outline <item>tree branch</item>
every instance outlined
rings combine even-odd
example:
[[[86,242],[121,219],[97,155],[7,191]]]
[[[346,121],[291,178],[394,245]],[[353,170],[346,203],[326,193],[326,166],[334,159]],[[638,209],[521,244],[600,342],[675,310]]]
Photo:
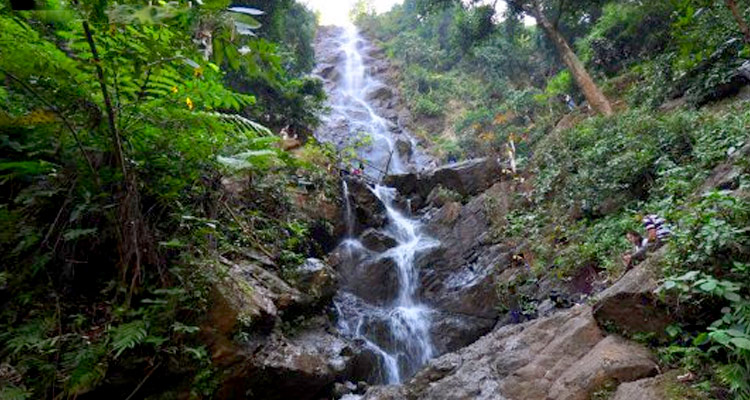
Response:
[[[125,182],[128,182],[127,171],[125,165],[121,138],[116,125],[115,114],[107,86],[104,73],[99,56],[89,24],[85,19],[82,23],[83,28],[92,56],[92,60],[96,70],[100,88],[102,93],[108,118],[108,123],[112,139],[117,167],[121,170]]]

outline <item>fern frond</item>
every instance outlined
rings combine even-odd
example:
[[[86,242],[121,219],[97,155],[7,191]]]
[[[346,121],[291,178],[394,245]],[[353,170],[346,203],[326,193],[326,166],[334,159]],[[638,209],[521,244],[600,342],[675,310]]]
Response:
[[[112,329],[111,333],[112,337],[112,348],[115,353],[115,358],[119,357],[125,350],[131,349],[142,343],[148,335],[145,321],[139,320],[126,323]]]

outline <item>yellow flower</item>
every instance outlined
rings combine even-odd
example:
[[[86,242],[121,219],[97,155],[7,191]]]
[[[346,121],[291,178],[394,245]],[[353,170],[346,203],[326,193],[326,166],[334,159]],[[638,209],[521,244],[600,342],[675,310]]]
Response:
[[[186,99],[186,103],[189,109],[192,110],[193,110],[194,106],[194,104],[192,100],[188,97]]]
[[[172,93],[176,94],[178,92],[178,88],[175,86],[173,86],[171,90],[172,92]]]

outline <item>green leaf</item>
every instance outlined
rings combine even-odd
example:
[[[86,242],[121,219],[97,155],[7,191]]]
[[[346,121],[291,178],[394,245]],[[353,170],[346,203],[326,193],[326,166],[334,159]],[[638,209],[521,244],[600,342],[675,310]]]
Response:
[[[693,346],[700,346],[706,344],[710,339],[708,333],[704,332],[700,334],[692,341]]]
[[[750,350],[750,339],[744,338],[734,338],[730,340],[731,343],[737,347],[746,350]]]
[[[711,292],[716,288],[717,284],[718,283],[714,280],[710,280],[700,285],[700,289],[706,292]]]
[[[62,238],[66,241],[70,241],[79,239],[79,238],[95,234],[98,230],[95,228],[89,228],[87,229],[74,229],[66,231]]]
[[[724,293],[724,298],[732,302],[738,302],[742,300],[741,296],[738,294],[734,292],[729,292],[729,291]]]
[[[185,246],[185,244],[180,241],[181,240],[175,238],[170,240],[166,242],[159,242],[159,245],[163,247],[170,248],[180,248]]]
[[[682,330],[678,325],[671,325],[666,328],[666,332],[670,337],[674,338],[681,334]]]
[[[112,329],[112,347],[115,352],[115,358],[119,357],[125,350],[133,348],[142,343],[146,339],[147,335],[146,322],[139,320],[124,324]]]
[[[675,278],[673,278],[673,280],[680,281],[690,281],[694,280],[698,276],[700,272],[698,271],[690,271],[679,277]]]

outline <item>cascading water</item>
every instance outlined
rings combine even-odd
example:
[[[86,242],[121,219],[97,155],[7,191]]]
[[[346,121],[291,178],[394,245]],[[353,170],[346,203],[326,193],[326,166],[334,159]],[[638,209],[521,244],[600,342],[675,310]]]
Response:
[[[382,84],[369,74],[361,50],[365,43],[354,26],[350,25],[341,29],[341,33],[338,39],[343,60],[340,62],[341,79],[336,88],[330,94],[331,113],[325,119],[326,125],[341,123],[347,126],[346,142],[339,145],[359,147],[358,153],[372,168],[365,168],[365,173],[375,179],[380,179],[386,172],[391,173],[405,172],[406,168],[396,148],[396,141],[391,132],[396,126],[378,114],[368,100],[367,95]]]
[[[396,190],[380,185],[370,185],[370,189],[385,207],[388,221],[380,233],[392,239],[396,245],[382,252],[372,252],[355,237],[355,218],[348,184],[343,182],[348,237],[341,245],[342,252],[347,259],[346,274],[351,281],[360,277],[378,275],[383,272],[369,269],[391,267],[397,287],[393,296],[384,302],[367,302],[356,290],[344,288],[335,298],[339,330],[345,335],[359,340],[380,359],[379,368],[373,379],[378,383],[398,383],[412,375],[435,354],[431,339],[430,308],[418,301],[419,274],[415,267],[415,259],[419,253],[437,246],[437,242],[422,233],[419,222],[404,215],[396,205]],[[324,125],[317,133],[319,140],[334,142],[341,147],[349,146],[364,133],[371,138],[357,150],[358,156],[368,162],[364,172],[371,182],[379,180],[387,173],[398,173],[422,168],[428,159],[422,153],[405,161],[396,149],[396,142],[400,140],[415,144],[415,140],[391,121],[381,117],[368,99],[372,92],[383,85],[370,74],[363,51],[367,45],[353,25],[339,30],[334,39],[339,46],[335,51],[336,66],[340,74],[334,83],[329,82],[330,115],[324,118]],[[331,140],[331,132],[343,131],[344,140]]]
[[[378,185],[372,188],[373,194],[384,204],[388,219],[384,233],[396,240],[396,246],[380,254],[370,254],[358,239],[348,238],[342,245],[353,263],[366,258],[375,259],[389,258],[395,263],[398,281],[398,292],[393,301],[386,305],[380,307],[368,304],[351,293],[341,293],[335,301],[339,317],[339,328],[344,334],[364,341],[366,346],[381,358],[382,373],[380,378],[383,382],[392,384],[412,375],[434,355],[430,329],[430,308],[416,300],[416,293],[419,286],[419,277],[414,265],[415,255],[437,246],[438,242],[423,234],[420,229],[420,223],[403,215],[395,206],[396,189]]]

